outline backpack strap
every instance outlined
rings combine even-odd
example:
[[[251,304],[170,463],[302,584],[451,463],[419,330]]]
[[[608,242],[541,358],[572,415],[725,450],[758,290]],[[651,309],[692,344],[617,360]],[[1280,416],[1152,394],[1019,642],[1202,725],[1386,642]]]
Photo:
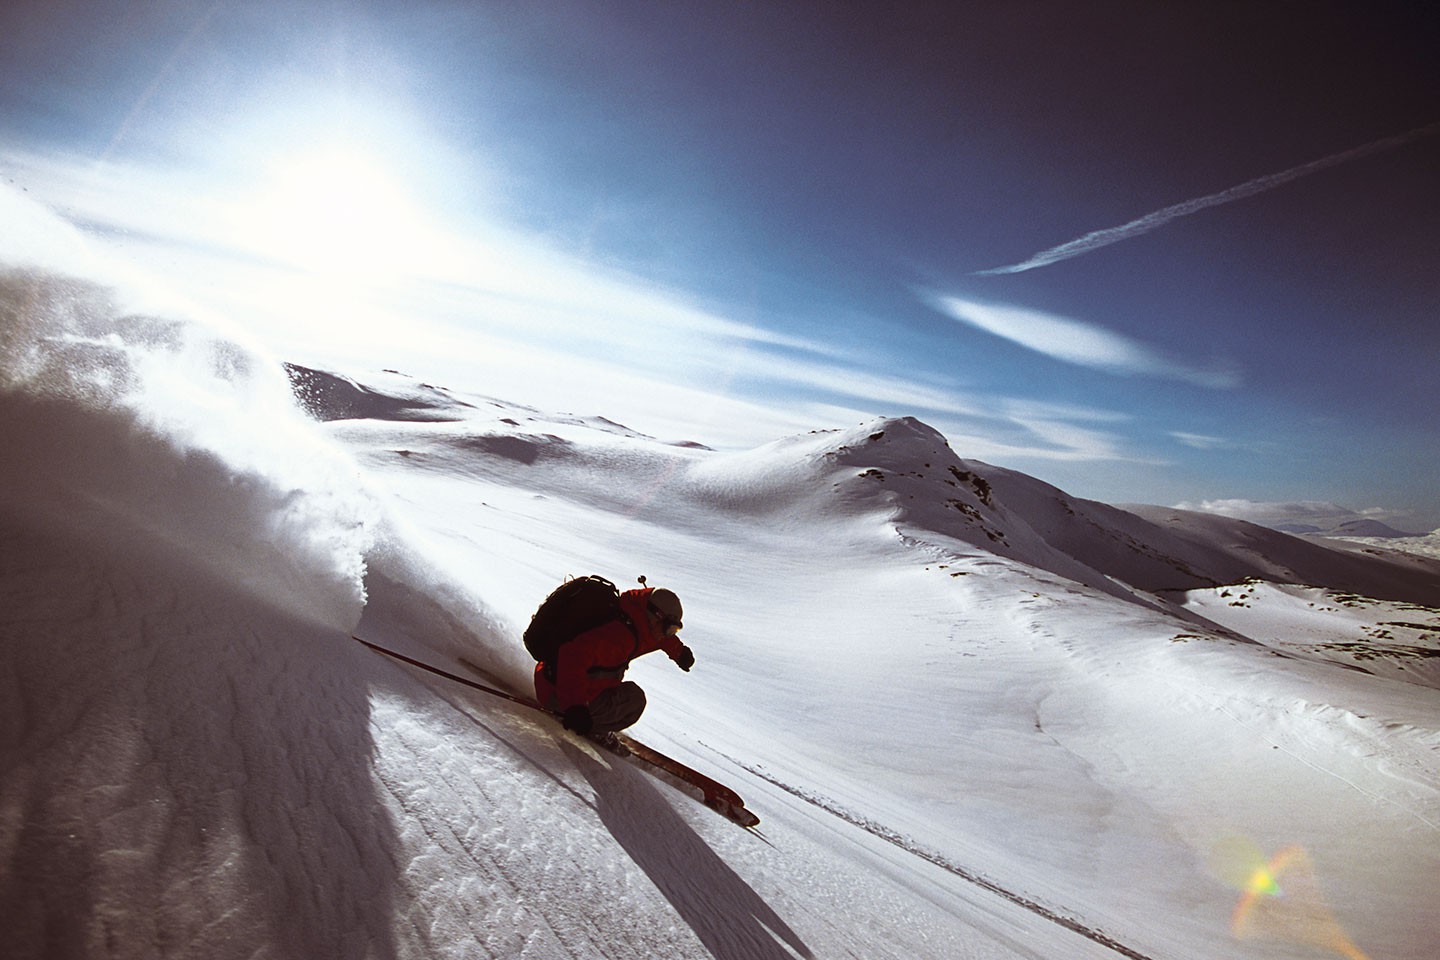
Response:
[[[625,625],[632,637],[632,653],[620,663],[609,667],[597,665],[591,668],[589,672],[593,675],[602,674],[610,674],[617,677],[621,677],[638,654],[639,642],[638,630],[632,618],[622,610],[614,622],[619,622]]]

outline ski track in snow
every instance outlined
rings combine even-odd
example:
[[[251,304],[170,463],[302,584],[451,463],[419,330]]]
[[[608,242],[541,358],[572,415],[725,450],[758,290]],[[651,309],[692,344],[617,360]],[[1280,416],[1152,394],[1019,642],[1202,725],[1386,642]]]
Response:
[[[1050,908],[987,877],[957,864],[948,858],[871,818],[851,811],[820,793],[789,784],[765,771],[762,766],[750,764],[721,753],[730,762],[794,796],[956,876],[1046,919],[1133,960],[1152,960],[1148,956],[1131,948],[1102,932],[1063,912]]]

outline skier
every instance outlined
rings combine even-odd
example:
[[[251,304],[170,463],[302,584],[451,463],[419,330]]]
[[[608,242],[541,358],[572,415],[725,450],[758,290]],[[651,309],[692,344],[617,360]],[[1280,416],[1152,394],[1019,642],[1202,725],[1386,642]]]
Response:
[[[603,740],[609,734],[635,724],[646,707],[644,689],[623,677],[634,658],[661,649],[683,670],[688,672],[695,663],[694,653],[676,636],[681,629],[683,611],[678,595],[667,589],[645,587],[621,592],[619,600],[620,610],[629,620],[617,619],[583,632],[559,648],[552,681],[547,663],[537,663],[534,677],[538,702],[561,715],[565,727],[579,734]]]

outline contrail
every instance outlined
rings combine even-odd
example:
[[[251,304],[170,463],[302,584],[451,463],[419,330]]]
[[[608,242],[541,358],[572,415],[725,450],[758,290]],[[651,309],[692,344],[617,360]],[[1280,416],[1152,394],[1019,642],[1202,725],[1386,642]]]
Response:
[[[1259,177],[1219,192],[1169,206],[1119,226],[1098,230],[1058,246],[1041,251],[1021,263],[977,271],[973,275],[994,275],[1019,273],[1071,258],[1154,230],[1176,219],[1213,207],[1249,197],[1319,171],[1363,157],[1397,148],[1411,142],[1440,132],[1439,121],[1275,173]]]

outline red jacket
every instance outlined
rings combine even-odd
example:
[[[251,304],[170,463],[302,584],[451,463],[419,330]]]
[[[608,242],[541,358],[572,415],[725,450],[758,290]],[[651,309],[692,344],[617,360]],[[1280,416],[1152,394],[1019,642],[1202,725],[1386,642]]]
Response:
[[[664,650],[674,661],[685,646],[677,637],[653,633],[647,613],[649,597],[654,587],[624,591],[620,597],[620,607],[633,623],[633,627],[619,620],[589,630],[562,646],[557,657],[556,681],[553,685],[544,675],[546,663],[536,664],[535,686],[538,702],[559,713],[576,704],[588,704],[605,689],[618,686],[633,659],[656,650]]]

